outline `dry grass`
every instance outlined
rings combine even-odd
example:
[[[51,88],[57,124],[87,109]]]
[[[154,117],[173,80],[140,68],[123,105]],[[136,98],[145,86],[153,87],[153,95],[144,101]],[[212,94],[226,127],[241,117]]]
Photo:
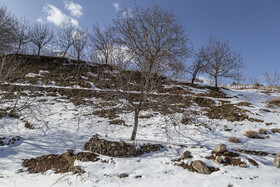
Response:
[[[267,134],[267,130],[262,128],[261,128],[258,130],[260,134]]]
[[[272,100],[270,101],[268,101],[266,102],[266,106],[267,108],[271,108],[280,107],[280,96],[276,97]]]
[[[275,128],[270,130],[272,131],[270,132],[275,133],[280,133],[280,128]]]
[[[110,123],[108,124],[113,125],[122,125],[126,126],[125,121],[120,119],[116,119],[108,122]]]
[[[258,139],[262,139],[262,137],[260,137],[258,132],[257,131],[249,130],[245,132],[244,135],[245,136],[247,136],[249,138]]]
[[[236,143],[240,143],[242,141],[238,138],[234,137],[230,137],[229,140],[229,142]]]

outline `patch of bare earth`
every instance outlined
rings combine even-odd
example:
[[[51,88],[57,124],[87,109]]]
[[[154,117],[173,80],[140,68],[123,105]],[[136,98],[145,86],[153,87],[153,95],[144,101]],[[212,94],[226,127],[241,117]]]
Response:
[[[28,172],[31,173],[43,173],[49,170],[53,170],[56,173],[61,173],[72,172],[75,174],[80,174],[85,172],[83,169],[78,166],[74,166],[74,162],[77,160],[84,161],[88,161],[95,162],[99,160],[98,155],[94,154],[95,153],[83,152],[75,154],[74,155],[73,150],[68,150],[67,152],[59,155],[52,154],[24,160],[22,164],[23,167],[26,167]]]

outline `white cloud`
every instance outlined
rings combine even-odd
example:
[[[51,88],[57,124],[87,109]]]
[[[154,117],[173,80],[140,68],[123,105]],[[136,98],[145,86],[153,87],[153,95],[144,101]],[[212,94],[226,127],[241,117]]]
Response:
[[[119,4],[120,3],[114,3],[113,6],[115,9],[115,11],[118,11],[120,9]]]
[[[42,18],[38,18],[37,21],[37,22],[43,24],[41,23],[45,23],[44,22]]]
[[[66,24],[66,23],[70,23],[75,26],[78,26],[78,21],[75,19],[68,16],[61,11],[61,10],[54,6],[50,4],[46,4],[46,5],[43,9],[43,10],[47,15],[46,19],[48,23],[49,22],[53,23],[57,26],[61,26],[60,27]],[[42,21],[42,19],[40,18],[36,21]]]
[[[64,1],[65,8],[70,11],[71,15],[78,18],[82,16],[83,14],[82,10],[82,6],[79,4],[75,3],[72,1],[68,2],[70,1],[66,1],[65,3]]]

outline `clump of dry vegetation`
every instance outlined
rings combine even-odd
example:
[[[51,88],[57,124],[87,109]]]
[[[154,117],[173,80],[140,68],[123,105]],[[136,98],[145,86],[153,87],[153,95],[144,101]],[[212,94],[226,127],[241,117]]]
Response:
[[[244,135],[245,136],[249,137],[248,138],[258,139],[262,139],[264,138],[260,137],[258,132],[253,130],[249,130],[245,132]]]
[[[270,101],[266,102],[266,106],[267,108],[271,108],[280,107],[280,97],[278,97],[280,96],[276,97]]]
[[[272,131],[270,132],[275,133],[280,133],[280,128],[275,128],[270,130]]]
[[[258,130],[260,134],[267,134],[267,130],[262,128],[261,128]]]
[[[241,143],[241,140],[238,138],[234,137],[230,137],[229,140],[229,142],[236,143]]]
[[[235,105],[240,106],[252,107],[252,104],[248,102],[240,102]]]

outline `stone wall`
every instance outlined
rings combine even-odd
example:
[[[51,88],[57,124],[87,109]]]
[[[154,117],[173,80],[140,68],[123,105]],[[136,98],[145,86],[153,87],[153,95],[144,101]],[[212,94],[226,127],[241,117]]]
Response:
[[[156,152],[154,151],[159,151],[163,146],[159,144],[144,144],[140,146],[136,146],[135,144],[131,143],[127,143],[123,141],[115,142],[117,141],[109,141],[98,137],[100,136],[96,134],[85,144],[84,149],[87,150],[97,153],[113,157],[129,157],[140,156],[145,153]]]

